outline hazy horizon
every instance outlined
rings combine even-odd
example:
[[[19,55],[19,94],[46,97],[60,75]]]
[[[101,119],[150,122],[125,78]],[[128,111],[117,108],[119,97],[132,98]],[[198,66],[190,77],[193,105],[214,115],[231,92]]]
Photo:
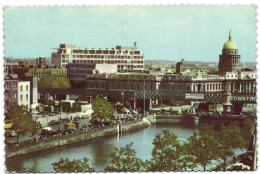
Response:
[[[20,6],[4,7],[4,29],[5,39],[4,46],[5,57],[32,57],[36,58],[42,56],[51,57],[51,53],[62,43],[75,44],[79,47],[86,48],[114,48],[118,45],[133,45],[136,40],[139,49],[144,53],[144,60],[169,60],[178,61],[183,59],[190,61],[211,61],[218,62],[224,44],[228,39],[229,30],[232,29],[232,40],[237,44],[242,63],[246,60],[252,62],[256,61],[256,16],[255,6],[251,5],[230,5],[204,6],[175,5],[171,6],[59,6],[36,6],[32,7],[26,6]]]

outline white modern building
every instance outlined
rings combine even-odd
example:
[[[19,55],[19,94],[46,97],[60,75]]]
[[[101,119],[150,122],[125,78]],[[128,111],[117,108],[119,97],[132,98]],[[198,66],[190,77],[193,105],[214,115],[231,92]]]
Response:
[[[144,55],[138,48],[136,43],[135,41],[134,46],[116,46],[115,50],[114,48],[109,49],[109,48],[104,49],[98,48],[100,49],[91,48],[93,49],[84,48],[86,49],[80,48],[76,48],[76,45],[68,44],[60,44],[60,48],[54,48],[58,51],[52,53],[52,64],[56,65],[60,68],[65,68],[68,63],[87,63],[104,64],[102,63],[111,64],[116,64],[118,68],[119,71],[138,70],[143,70],[144,66]]]

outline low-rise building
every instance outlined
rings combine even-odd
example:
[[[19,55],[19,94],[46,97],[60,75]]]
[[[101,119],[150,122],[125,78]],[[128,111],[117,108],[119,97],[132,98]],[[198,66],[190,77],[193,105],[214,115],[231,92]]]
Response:
[[[18,79],[18,75],[16,74],[6,74],[4,78],[4,104],[5,112],[7,112],[9,108],[18,104],[17,95],[17,89]]]
[[[78,63],[69,63],[67,66],[67,73],[69,80],[74,81],[83,81],[86,79],[86,75],[104,73],[117,73],[118,69],[116,64],[104,64]]]
[[[30,82],[29,80],[27,81],[19,79],[17,74],[6,74],[4,79],[5,83],[4,88],[5,86],[5,94],[4,92],[5,98],[5,112],[7,112],[10,107],[17,105],[24,105],[28,110],[31,109],[31,93]]]

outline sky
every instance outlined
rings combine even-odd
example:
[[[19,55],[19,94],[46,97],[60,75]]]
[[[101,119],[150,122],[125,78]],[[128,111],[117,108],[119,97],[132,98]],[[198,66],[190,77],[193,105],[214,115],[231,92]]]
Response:
[[[195,61],[218,62],[224,44],[228,39],[229,31],[232,30],[232,39],[237,45],[242,62],[252,62],[256,61],[256,14],[254,6],[246,5],[235,5],[237,6],[219,5],[211,6],[207,5],[201,6],[192,6],[177,5],[173,6],[58,6],[36,6],[32,7],[28,6],[4,7],[4,49],[5,57],[22,58],[36,58],[40,56],[51,57],[51,53],[55,51],[51,48],[58,48],[60,43],[75,44],[79,47],[84,48],[115,48],[117,45],[130,46],[137,42],[138,47],[144,54],[144,60],[167,60],[178,61],[182,59],[189,61]]]

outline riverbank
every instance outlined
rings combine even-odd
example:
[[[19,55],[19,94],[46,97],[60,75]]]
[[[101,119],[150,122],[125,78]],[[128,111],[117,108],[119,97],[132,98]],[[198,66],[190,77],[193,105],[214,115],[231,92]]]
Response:
[[[232,164],[234,164],[241,161],[242,159],[246,157],[246,152],[237,156],[235,156],[230,159],[226,161],[226,167],[227,167]],[[210,169],[207,171],[223,171],[223,169],[224,163],[222,162],[221,164],[217,165],[217,166]]]
[[[85,131],[86,132],[80,132],[76,131],[71,134],[50,137],[42,140],[38,140],[36,141],[23,143],[10,146],[7,146],[5,149],[6,154],[6,158],[9,158],[27,154],[35,152],[52,148],[64,145],[76,143],[100,137],[108,136],[111,135],[116,134],[119,132],[124,132],[143,128],[148,127],[152,124],[156,122],[156,120],[155,116],[149,116],[141,120],[131,121],[127,123],[108,126]]]

